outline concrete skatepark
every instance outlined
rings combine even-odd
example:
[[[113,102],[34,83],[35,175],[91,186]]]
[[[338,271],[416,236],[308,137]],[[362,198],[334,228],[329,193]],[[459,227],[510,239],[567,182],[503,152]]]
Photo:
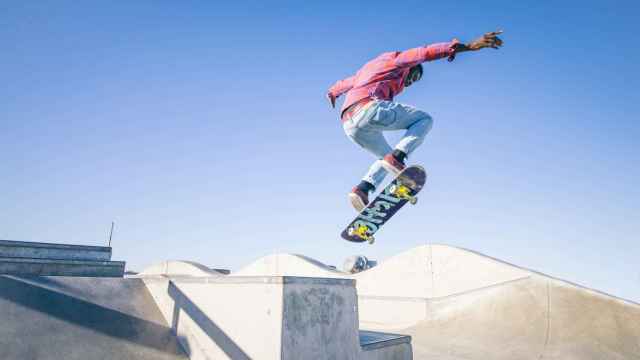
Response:
[[[377,267],[347,277],[355,279],[358,293],[360,328],[394,332],[411,335],[414,358],[421,359],[640,359],[640,305],[509,264],[471,251],[443,245],[423,245],[381,262]],[[301,256],[286,254],[277,254],[260,259],[235,273],[245,275],[263,274],[332,277],[341,277],[346,275]]]
[[[376,267],[354,274],[345,273],[302,255],[274,254],[259,259],[228,275],[191,262],[164,261],[126,278],[89,278],[82,276],[33,276],[5,275],[1,277],[0,298],[0,359],[79,359],[86,358],[187,359],[483,359],[640,359],[640,305],[491,258],[471,251],[443,245],[422,245],[382,261]]]

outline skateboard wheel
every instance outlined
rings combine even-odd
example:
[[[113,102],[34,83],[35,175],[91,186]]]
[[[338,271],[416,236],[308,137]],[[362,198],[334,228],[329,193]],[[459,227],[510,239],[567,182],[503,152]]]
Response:
[[[352,227],[350,227],[347,232],[349,236],[353,236],[354,234],[354,228]]]
[[[370,245],[374,243],[375,241],[375,239],[372,235],[370,238],[369,236],[368,242]]]
[[[395,185],[390,185],[389,188],[389,192],[391,193],[395,193],[397,189],[397,186]]]
[[[414,197],[410,199],[410,203],[413,205],[415,205],[417,203],[418,199],[417,197]]]

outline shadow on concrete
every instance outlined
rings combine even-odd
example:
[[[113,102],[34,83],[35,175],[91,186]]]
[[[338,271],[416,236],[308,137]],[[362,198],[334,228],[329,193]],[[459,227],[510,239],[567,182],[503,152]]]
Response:
[[[172,328],[177,330],[179,322],[180,310],[184,311],[209,337],[229,358],[236,360],[250,360],[251,358],[218,326],[195,304],[178,288],[170,280],[168,290],[168,294],[174,301],[175,306],[173,311],[172,322]],[[183,342],[183,348],[187,348]]]
[[[111,296],[124,304],[129,300],[128,306],[132,308],[136,306],[146,308],[139,310],[141,314],[155,314],[149,307],[153,306],[158,314],[151,321],[120,311],[50,289],[54,286],[67,290],[72,289],[64,285],[65,281],[58,281],[46,278],[30,278],[22,279],[14,277],[0,276],[0,321],[2,325],[0,332],[0,347],[9,347],[12,355],[20,359],[26,350],[32,353],[34,349],[42,354],[43,358],[52,358],[55,352],[64,351],[66,359],[82,358],[83,351],[93,351],[96,356],[102,351],[107,353],[115,359],[126,354],[118,354],[119,349],[127,349],[141,356],[137,358],[155,358],[164,353],[169,358],[184,358],[184,354],[169,327],[160,325],[161,314],[153,301],[134,304],[130,304],[135,300],[143,299],[145,294],[131,294],[131,288],[139,292],[147,289],[132,283],[121,283],[111,280],[106,289],[99,290],[98,295],[107,291],[116,292]],[[154,356],[144,356],[144,350],[139,347],[151,349]],[[82,279],[78,279],[74,287],[83,285]],[[102,283],[93,280],[89,284],[98,285]],[[66,282],[73,284],[74,279],[67,278]],[[105,302],[104,298],[97,298],[96,302]],[[118,289],[118,284],[128,284]],[[38,286],[38,282],[50,288]]]
[[[53,277],[43,276],[28,276],[6,275],[5,277],[11,279],[43,288],[53,291],[58,292],[71,292],[76,289],[68,283],[61,281],[57,280]]]

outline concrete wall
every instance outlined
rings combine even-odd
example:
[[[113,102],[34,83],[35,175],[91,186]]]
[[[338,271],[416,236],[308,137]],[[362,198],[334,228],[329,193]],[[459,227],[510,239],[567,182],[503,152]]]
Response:
[[[359,354],[357,308],[354,284],[352,280],[284,277],[216,277],[203,278],[185,277],[164,278],[160,277],[143,277],[146,283],[163,314],[174,330],[191,359],[314,359],[319,357],[325,359],[357,359]]]
[[[353,281],[349,280],[319,279],[284,277],[284,298],[282,344],[282,360],[298,360],[303,353],[305,359],[327,359],[354,360],[358,359],[359,341],[358,332],[357,301],[355,287]]]

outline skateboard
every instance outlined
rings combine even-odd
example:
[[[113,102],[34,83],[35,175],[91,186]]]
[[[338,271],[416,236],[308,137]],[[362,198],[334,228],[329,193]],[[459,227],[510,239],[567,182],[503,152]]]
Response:
[[[380,194],[365,207],[351,223],[342,231],[341,235],[343,239],[354,242],[368,242],[372,245],[375,240],[374,235],[394,214],[408,202],[415,206],[418,199],[416,196],[422,189],[426,181],[427,175],[424,168],[415,164],[406,168],[380,192]]]

